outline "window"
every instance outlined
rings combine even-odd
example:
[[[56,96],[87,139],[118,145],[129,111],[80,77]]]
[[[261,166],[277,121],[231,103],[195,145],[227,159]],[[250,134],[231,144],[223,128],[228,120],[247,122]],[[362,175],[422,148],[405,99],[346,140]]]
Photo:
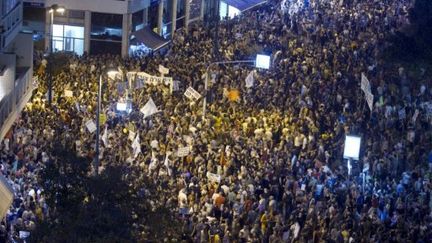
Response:
[[[53,38],[52,38],[54,50],[61,51],[69,51],[74,52],[79,55],[82,55],[84,52],[84,27],[79,26],[63,25],[54,24],[53,27]]]

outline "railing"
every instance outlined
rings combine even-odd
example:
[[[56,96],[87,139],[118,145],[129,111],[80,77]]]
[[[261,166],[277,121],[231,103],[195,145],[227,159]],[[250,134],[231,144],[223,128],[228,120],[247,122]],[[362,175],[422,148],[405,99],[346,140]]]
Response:
[[[10,93],[3,97],[0,103],[0,131],[9,116],[15,109],[18,104],[31,86],[32,79],[30,77],[31,71],[29,67],[25,72],[20,75],[16,81],[15,79],[15,84],[14,88]]]
[[[7,14],[6,12],[4,16],[1,16],[0,22],[0,26],[3,26],[3,31],[4,31],[0,36],[0,50],[9,44],[9,42],[15,37],[13,36],[9,36],[14,33],[18,33],[17,29],[20,25],[22,22],[22,2],[19,2],[19,3],[15,5],[13,9],[11,9]]]

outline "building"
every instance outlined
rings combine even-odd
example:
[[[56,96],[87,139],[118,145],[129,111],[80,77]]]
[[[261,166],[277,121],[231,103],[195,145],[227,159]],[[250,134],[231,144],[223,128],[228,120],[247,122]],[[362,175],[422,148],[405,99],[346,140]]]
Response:
[[[22,0],[0,0],[0,142],[30,97],[32,92],[33,62],[33,52],[32,35],[21,32],[23,16],[23,5]]]
[[[49,51],[52,43],[53,50],[72,51],[80,55],[86,52],[90,54],[108,53],[121,54],[124,58],[142,44],[152,49],[158,48],[169,42],[176,29],[187,26],[193,21],[199,20],[202,16],[202,7],[205,0],[90,0],[24,0],[26,13],[25,26],[28,30],[34,31],[35,35],[43,33],[45,51]],[[43,19],[38,21],[32,16],[41,10],[45,12]],[[65,12],[50,11],[53,6],[65,8]],[[44,22],[44,30],[41,29],[40,21]]]
[[[27,29],[35,32],[35,37],[43,35],[43,50],[50,51],[52,41],[52,50],[71,51],[81,55],[85,53],[93,54],[106,53],[120,54],[124,57],[142,49],[158,49],[167,44],[179,28],[188,28],[189,24],[198,20],[212,21],[216,16],[225,17],[231,17],[250,7],[266,1],[256,0],[90,0],[24,0],[26,14],[24,24]],[[50,11],[54,6],[64,8],[65,12]],[[42,11],[43,15],[38,22],[34,16]]]

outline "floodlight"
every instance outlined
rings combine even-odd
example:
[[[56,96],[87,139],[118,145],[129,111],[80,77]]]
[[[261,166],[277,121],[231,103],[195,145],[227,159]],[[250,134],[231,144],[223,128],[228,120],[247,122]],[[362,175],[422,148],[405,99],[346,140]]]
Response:
[[[343,154],[344,159],[349,159],[358,160],[359,158],[360,149],[361,141],[361,137],[349,135],[346,135],[344,151],[344,156]]]
[[[266,55],[259,54],[256,56],[256,60],[255,64],[256,68],[270,69],[270,56]]]

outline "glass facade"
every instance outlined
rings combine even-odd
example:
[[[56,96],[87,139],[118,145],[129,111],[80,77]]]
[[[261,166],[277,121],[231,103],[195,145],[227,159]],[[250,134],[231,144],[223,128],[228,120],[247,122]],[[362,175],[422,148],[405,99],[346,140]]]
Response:
[[[119,14],[97,13],[93,12],[91,18],[91,29],[90,50],[91,54],[107,53],[120,54],[121,52],[122,30],[122,26],[123,16]],[[100,51],[103,50],[103,52]]]
[[[54,24],[53,27],[53,49],[57,51],[69,51],[74,52],[79,55],[82,55],[84,52],[84,27],[79,26],[63,25]]]

